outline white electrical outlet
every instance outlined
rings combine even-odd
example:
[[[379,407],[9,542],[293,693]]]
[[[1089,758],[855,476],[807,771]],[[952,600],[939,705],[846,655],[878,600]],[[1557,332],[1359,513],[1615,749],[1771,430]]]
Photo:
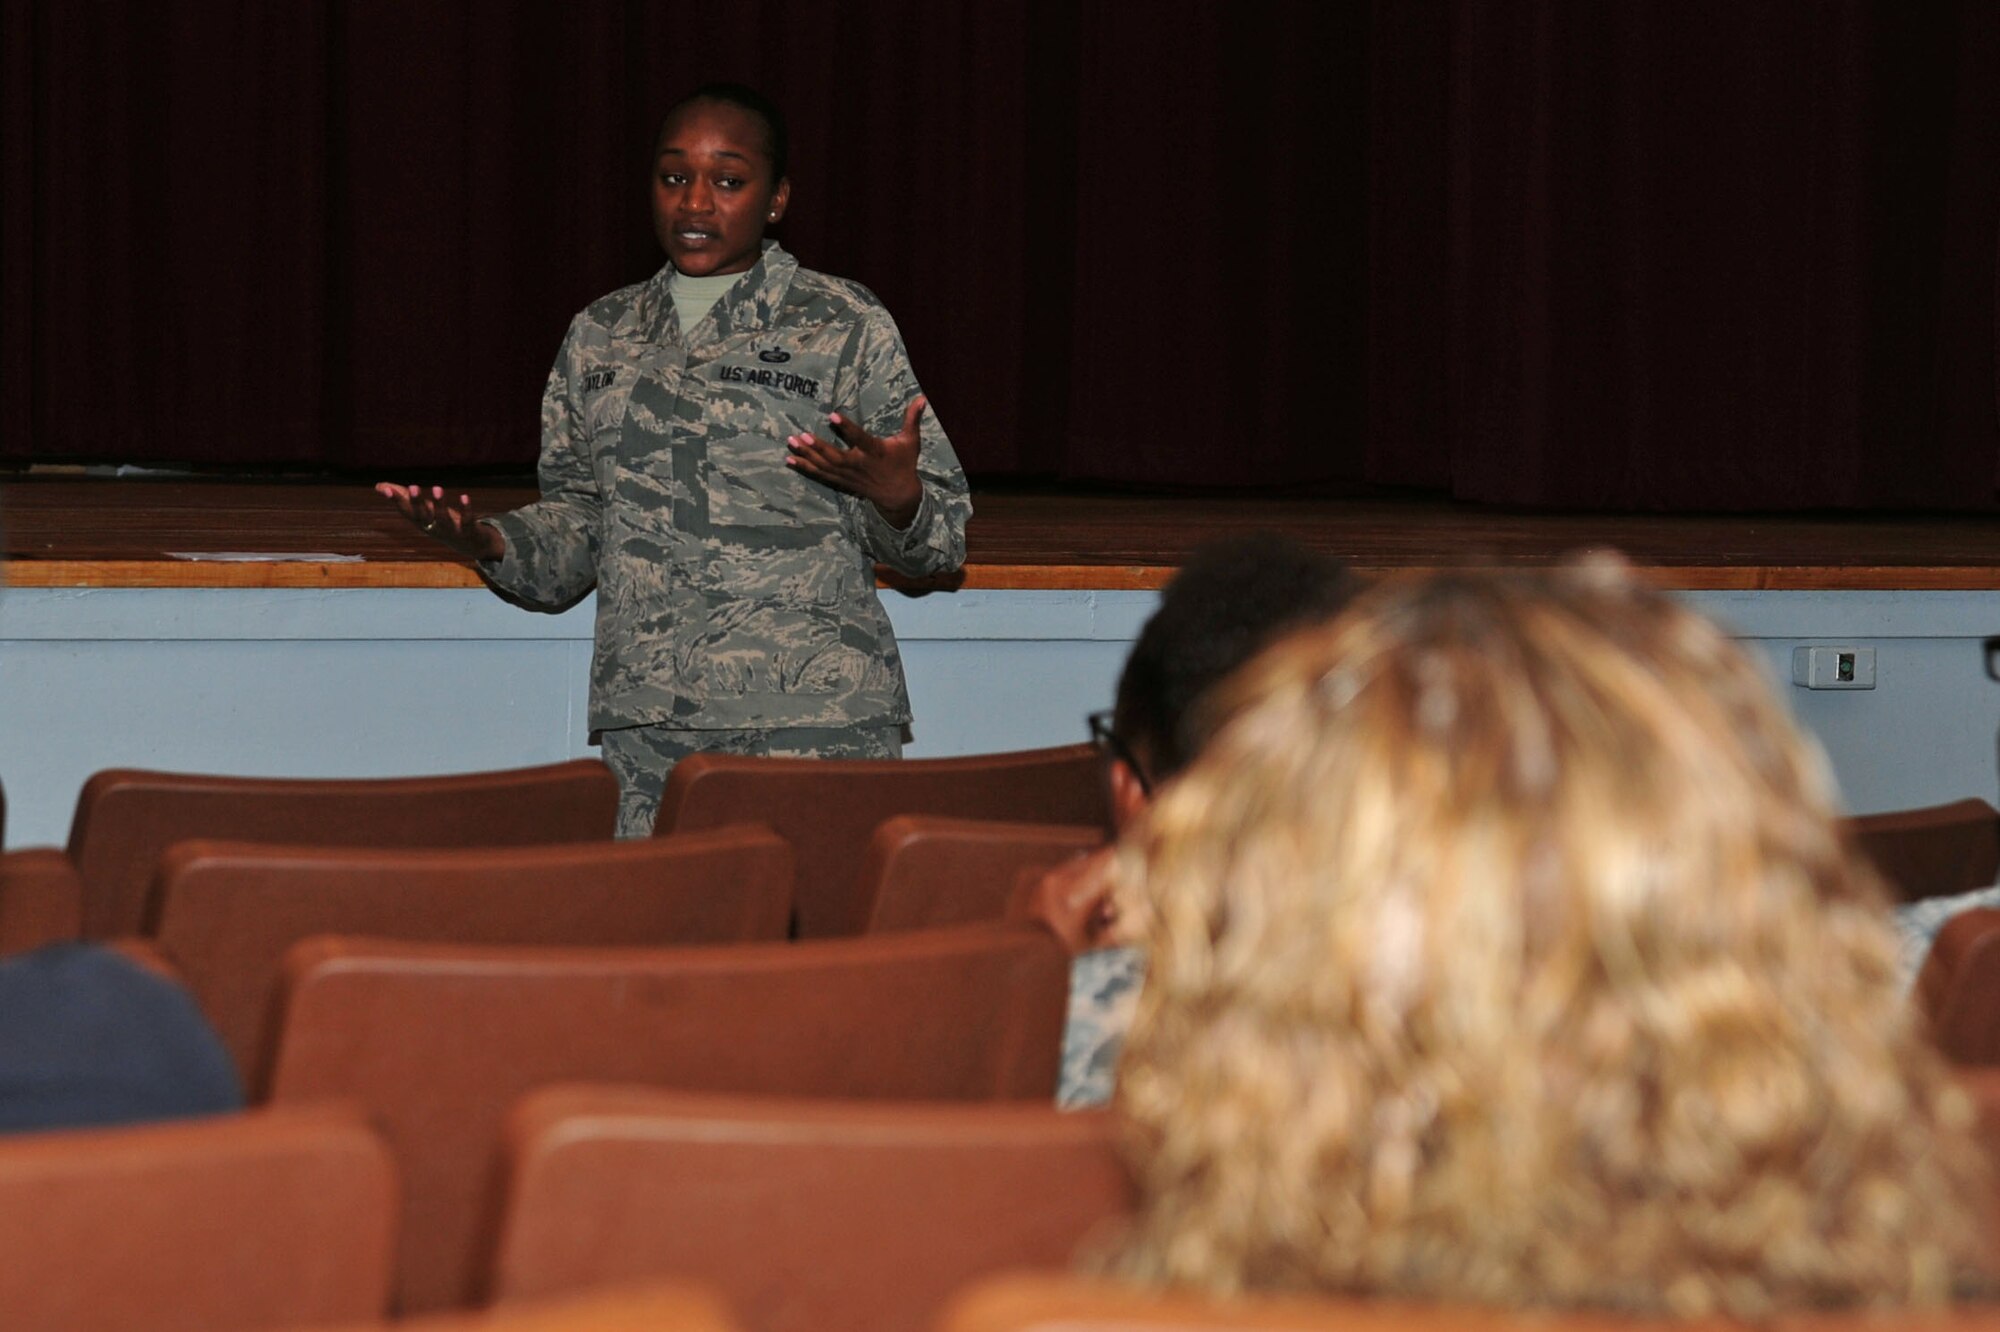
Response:
[[[1815,690],[1851,689],[1871,689],[1875,687],[1876,665],[1875,648],[1852,646],[1811,646],[1794,648],[1791,677],[1796,685]]]

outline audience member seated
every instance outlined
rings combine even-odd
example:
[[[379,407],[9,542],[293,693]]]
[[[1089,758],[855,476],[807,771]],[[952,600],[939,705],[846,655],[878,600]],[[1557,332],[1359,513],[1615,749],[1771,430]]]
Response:
[[[1550,573],[1461,574],[1381,585],[1329,626],[1293,635],[1220,689],[1197,721],[1212,737],[1117,852],[1118,899],[1151,958],[1116,1090],[1142,1200],[1131,1229],[1104,1263],[1125,1278],[1212,1290],[1299,1289],[1486,1303],[1745,1316],[1840,1303],[1888,1307],[1943,1302],[1982,1279],[1991,1186],[1972,1131],[1972,1107],[1924,1040],[1898,990],[1896,943],[1879,881],[1842,839],[1825,762],[1791,726],[1755,667],[1715,628],[1600,558]]]
[[[186,990],[109,947],[60,943],[0,961],[0,1132],[103,1126],[240,1110],[243,1099],[232,1061]]]
[[[1194,752],[1184,724],[1196,699],[1289,629],[1329,619],[1353,597],[1359,583],[1344,565],[1277,534],[1257,534],[1198,548],[1164,591],[1160,606],[1144,627],[1119,677],[1113,712],[1091,717],[1092,734],[1105,754],[1114,821],[1123,830],[1144,810],[1156,790],[1180,771]],[[1047,877],[1037,889],[1032,910],[1056,929],[1079,955],[1073,965],[1071,1007],[1065,1034],[1058,1104],[1072,1109],[1103,1104],[1110,1098],[1115,1066],[1145,967],[1143,954],[1121,942],[1105,881],[1109,851],[1072,862]]]

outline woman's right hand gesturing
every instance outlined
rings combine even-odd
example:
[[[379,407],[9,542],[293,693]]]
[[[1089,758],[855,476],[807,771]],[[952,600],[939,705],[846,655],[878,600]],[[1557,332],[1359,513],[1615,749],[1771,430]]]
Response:
[[[375,487],[376,492],[393,501],[402,513],[423,531],[459,552],[481,561],[499,560],[505,553],[505,540],[497,529],[478,521],[472,510],[469,495],[461,494],[454,500],[447,497],[442,487],[405,486],[384,482]]]

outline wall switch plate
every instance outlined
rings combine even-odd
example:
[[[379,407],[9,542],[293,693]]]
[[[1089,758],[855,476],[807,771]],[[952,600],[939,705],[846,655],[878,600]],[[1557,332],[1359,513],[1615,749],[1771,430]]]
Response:
[[[1794,684],[1810,689],[1871,689],[1875,687],[1876,665],[1874,648],[1850,646],[1811,646],[1794,648],[1792,660],[1792,676]]]

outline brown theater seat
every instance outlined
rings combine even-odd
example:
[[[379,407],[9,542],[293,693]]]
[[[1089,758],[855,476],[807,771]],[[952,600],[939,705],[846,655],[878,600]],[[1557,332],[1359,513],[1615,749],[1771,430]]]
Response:
[[[330,1327],[316,1323],[312,1332],[740,1332],[717,1292],[687,1283],[669,1283],[591,1292],[547,1301],[532,1301],[492,1310],[450,1312],[409,1319],[383,1320]]]
[[[1960,913],[1946,922],[1935,937],[1915,983],[1914,996],[1930,1024],[1935,1041],[1949,1060],[1964,1065],[2000,1065],[2000,909],[1978,908]]]
[[[497,1302],[661,1275],[702,1280],[726,1292],[737,1315],[754,1332],[921,1332],[953,1289],[976,1276],[1023,1267],[1066,1268],[1086,1238],[1131,1209],[1132,1186],[1115,1147],[1116,1127],[1106,1114],[1067,1114],[1045,1104],[965,1104],[741,1098],[623,1088],[565,1087],[533,1093],[509,1117],[506,1196],[490,1294]]]
[[[1007,919],[1019,885],[1060,863],[1104,846],[1108,837],[1103,827],[1031,823],[902,814],[882,822],[869,841],[862,875],[872,906],[867,933]]]
[[[27,951],[50,943],[78,939],[81,930],[83,885],[69,857],[56,848],[39,847],[0,852],[0,956]]]
[[[143,926],[149,886],[160,855],[175,842],[196,838],[369,847],[511,846],[610,839],[614,830],[618,795],[615,779],[598,759],[582,759],[559,764],[499,771],[386,779],[300,779],[235,777],[114,769],[93,774],[80,794],[67,849],[83,884],[82,933],[87,939],[139,933]]]
[[[936,1326],[940,1332],[1205,1332],[1239,1328],[1245,1332],[1745,1332],[1748,1324],[1725,1318],[1661,1319],[1594,1312],[1520,1311],[1350,1297],[1270,1296],[1212,1299],[1189,1293],[1165,1293],[1075,1277],[1027,1275],[993,1278],[962,1291]],[[1969,1305],[1955,1311],[1929,1314],[1869,1311],[1801,1312],[1754,1325],[1775,1332],[2000,1332],[2000,1307]]]
[[[1845,821],[1858,846],[1882,873],[1896,901],[1907,902],[1965,892],[2000,881],[2000,811],[1982,799],[1970,798],[1946,804],[1852,817]]]
[[[49,1332],[171,1332],[182,1329],[218,1332],[381,1317],[389,1294],[396,1201],[395,1173],[383,1143],[352,1108],[319,1106],[182,1121],[152,1126],[26,1134],[0,1138],[0,1326]]]
[[[793,844],[797,854],[796,917],[800,937],[817,938],[861,934],[872,917],[872,884],[862,877],[868,841],[882,821],[904,813],[1109,828],[1109,813],[1101,760],[1091,745],[948,758],[904,760],[849,760],[697,754],[676,763],[665,786],[655,833],[681,832],[745,822],[766,823]]]
[[[535,949],[400,943],[325,937],[297,944],[286,960],[283,1016],[270,1096],[278,1103],[332,1096],[356,1098],[373,1112],[389,1137],[407,1182],[398,1291],[402,1310],[419,1311],[465,1302],[478,1292],[480,1218],[489,1214],[501,1124],[507,1107],[526,1090],[557,1081],[625,1082],[725,1092],[930,1099],[1048,1098],[1053,1095],[1067,995],[1069,962],[1059,943],[1039,928],[990,926],[803,944],[752,944],[670,949]]]
[[[537,847],[378,850],[197,841],[176,844],[161,861],[153,931],[223,1040],[254,1096],[267,1082],[279,966],[289,945],[315,934],[359,934],[408,940],[486,944],[615,945],[705,944],[783,938],[790,912],[792,869],[790,846],[764,828],[734,828],[648,841],[605,841]]]

